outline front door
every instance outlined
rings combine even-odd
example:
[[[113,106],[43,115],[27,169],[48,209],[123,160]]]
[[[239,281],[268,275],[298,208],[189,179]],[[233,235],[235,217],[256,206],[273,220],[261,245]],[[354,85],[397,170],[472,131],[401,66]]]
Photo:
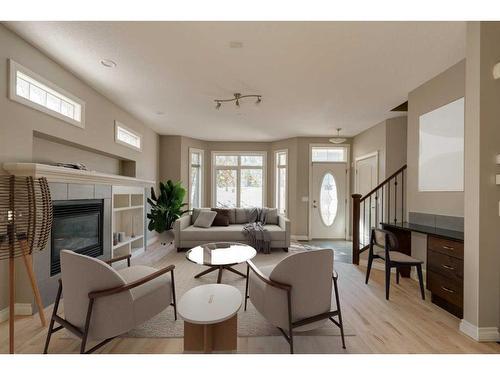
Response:
[[[311,214],[311,239],[346,239],[346,196],[347,174],[347,167],[346,163],[333,163],[321,162],[312,164],[312,190],[310,206]]]

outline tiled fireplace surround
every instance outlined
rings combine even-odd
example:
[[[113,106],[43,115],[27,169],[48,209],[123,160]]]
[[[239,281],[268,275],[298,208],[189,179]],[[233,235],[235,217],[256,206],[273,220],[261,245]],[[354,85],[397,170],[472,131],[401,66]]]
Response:
[[[107,259],[111,258],[111,195],[112,189],[111,185],[50,182],[49,185],[51,196],[53,201],[84,200],[91,200],[96,199],[103,200],[103,255],[98,258]],[[40,252],[34,253],[34,267],[42,299],[44,306],[52,304],[56,296],[60,274],[50,276],[51,252],[50,236],[48,243],[45,249]]]

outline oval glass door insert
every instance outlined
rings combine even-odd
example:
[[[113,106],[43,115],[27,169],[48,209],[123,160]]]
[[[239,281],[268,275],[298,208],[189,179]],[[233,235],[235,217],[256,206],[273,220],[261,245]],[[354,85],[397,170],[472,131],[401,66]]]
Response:
[[[320,215],[324,224],[327,226],[331,226],[335,219],[337,212],[338,200],[336,183],[334,177],[331,173],[326,173],[323,178],[321,185],[320,192]]]

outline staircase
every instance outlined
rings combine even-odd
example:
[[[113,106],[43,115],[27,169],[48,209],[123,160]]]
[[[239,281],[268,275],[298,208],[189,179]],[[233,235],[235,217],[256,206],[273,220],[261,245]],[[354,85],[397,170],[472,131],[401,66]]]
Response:
[[[353,264],[359,264],[359,258],[361,253],[369,248],[369,239],[372,228],[381,228],[381,223],[398,222],[404,222],[406,217],[405,204],[405,181],[407,165],[406,164],[390,176],[365,195],[357,194],[352,195],[353,200],[352,205],[353,210],[352,214],[353,252],[352,260]]]

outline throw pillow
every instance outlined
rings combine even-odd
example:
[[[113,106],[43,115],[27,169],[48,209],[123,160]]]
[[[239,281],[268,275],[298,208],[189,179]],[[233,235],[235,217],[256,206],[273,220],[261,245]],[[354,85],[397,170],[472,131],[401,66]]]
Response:
[[[207,228],[211,227],[212,223],[216,217],[217,213],[213,211],[200,211],[193,225],[194,226],[196,227]]]
[[[279,224],[278,219],[278,212],[276,208],[268,208],[267,211],[266,220],[266,224],[272,224],[277,225]]]
[[[191,218],[191,223],[194,224],[194,223],[198,217],[199,213],[202,211],[210,211],[210,208],[193,208]]]
[[[230,210],[228,209],[212,208],[211,210],[217,213],[217,214],[212,224],[212,226],[229,226],[229,218]]]

